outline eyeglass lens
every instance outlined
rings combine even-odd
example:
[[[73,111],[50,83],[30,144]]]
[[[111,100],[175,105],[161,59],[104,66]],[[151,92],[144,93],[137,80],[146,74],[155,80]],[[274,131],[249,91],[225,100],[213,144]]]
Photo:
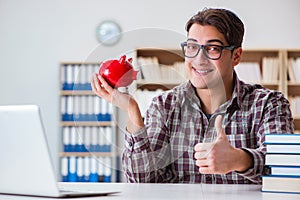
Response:
[[[193,43],[184,43],[183,46],[183,51],[186,57],[192,58],[197,56],[201,49],[203,49],[203,52],[205,56],[211,59],[219,59],[221,55],[222,51],[222,46],[214,45],[201,45]]]

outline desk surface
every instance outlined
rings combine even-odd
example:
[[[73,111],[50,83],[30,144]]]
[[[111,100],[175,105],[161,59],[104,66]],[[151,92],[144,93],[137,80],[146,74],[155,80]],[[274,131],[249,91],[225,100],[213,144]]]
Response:
[[[265,193],[260,192],[262,186],[256,185],[222,185],[200,184],[143,184],[121,183],[59,183],[59,185],[66,189],[95,190],[113,190],[120,191],[120,193],[107,196],[79,198],[82,199],[94,199],[127,200],[149,200],[147,199],[162,200],[170,199],[175,200],[213,200],[222,200],[226,199],[231,200],[287,200],[300,200],[300,195],[294,194]],[[0,199],[22,200],[25,199],[48,199],[44,198],[23,196],[7,195],[0,195]]]

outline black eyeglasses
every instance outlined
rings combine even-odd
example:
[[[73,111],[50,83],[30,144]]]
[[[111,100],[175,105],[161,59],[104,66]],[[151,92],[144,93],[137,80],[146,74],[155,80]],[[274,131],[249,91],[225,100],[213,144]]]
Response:
[[[208,58],[212,60],[216,60],[220,59],[221,56],[224,49],[233,51],[231,50],[235,49],[235,46],[223,46],[210,44],[206,45],[201,45],[196,43],[188,42],[182,42],[181,45],[184,56],[188,58],[192,58],[196,57],[199,53],[202,48],[203,50],[203,54]]]

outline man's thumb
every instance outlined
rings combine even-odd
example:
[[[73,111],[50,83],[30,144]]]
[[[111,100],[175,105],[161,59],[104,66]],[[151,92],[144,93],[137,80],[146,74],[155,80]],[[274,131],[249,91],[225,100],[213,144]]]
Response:
[[[222,127],[222,122],[223,118],[222,115],[218,115],[215,120],[215,126],[217,133],[217,138],[221,138],[219,139],[223,138],[227,139],[225,132]]]

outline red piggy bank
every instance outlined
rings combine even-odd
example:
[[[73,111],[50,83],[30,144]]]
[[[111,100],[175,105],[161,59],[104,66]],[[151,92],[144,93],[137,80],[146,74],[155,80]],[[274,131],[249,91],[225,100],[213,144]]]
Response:
[[[98,74],[102,76],[108,83],[110,85],[115,88],[121,87],[125,87],[131,84],[136,79],[138,71],[133,70],[133,67],[131,63],[133,58],[129,58],[126,62],[126,55],[124,55],[118,60],[109,60],[105,61],[100,64],[100,68]]]

